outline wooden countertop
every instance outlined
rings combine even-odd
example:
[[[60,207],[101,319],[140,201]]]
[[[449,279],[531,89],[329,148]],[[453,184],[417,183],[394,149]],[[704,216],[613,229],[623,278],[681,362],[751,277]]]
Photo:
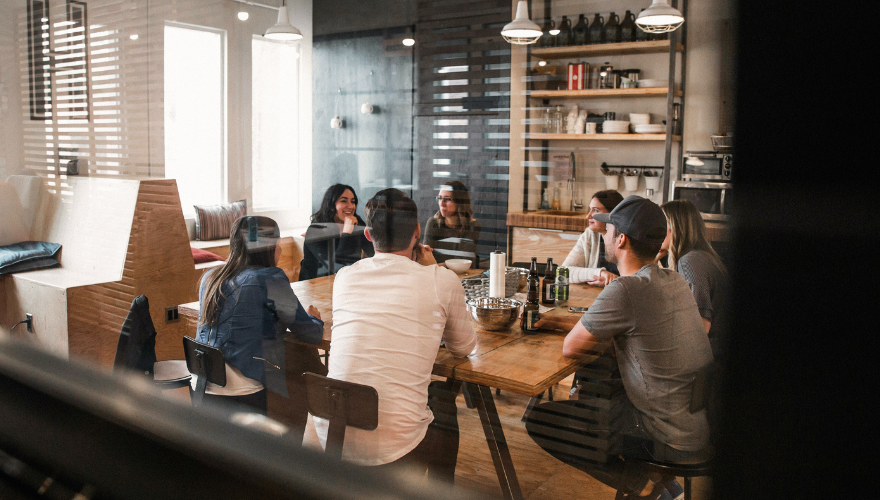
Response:
[[[559,211],[552,211],[508,212],[507,217],[507,225],[510,226],[582,232],[587,228],[586,212]],[[729,228],[726,222],[705,221],[707,240],[725,242],[729,241]]]
[[[555,229],[569,231],[582,232],[587,228],[586,211],[576,212],[557,210],[549,211],[511,212],[507,213],[507,225],[512,226],[547,229]]]

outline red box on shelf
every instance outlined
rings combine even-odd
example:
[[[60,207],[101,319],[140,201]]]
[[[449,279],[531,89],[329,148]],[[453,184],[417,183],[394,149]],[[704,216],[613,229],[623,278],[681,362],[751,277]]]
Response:
[[[587,67],[586,63],[568,63],[568,90],[581,90],[585,88],[586,68]]]

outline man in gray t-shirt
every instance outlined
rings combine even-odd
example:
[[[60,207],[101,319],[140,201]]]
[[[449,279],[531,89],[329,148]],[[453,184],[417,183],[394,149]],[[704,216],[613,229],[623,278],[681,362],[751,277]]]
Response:
[[[527,420],[527,429],[536,442],[556,457],[583,469],[607,484],[618,488],[622,466],[617,456],[684,462],[703,459],[709,449],[709,433],[705,410],[689,413],[694,376],[712,362],[712,353],[695,300],[686,281],[679,273],[659,268],[653,261],[666,234],[666,220],[661,209],[653,202],[637,196],[629,196],[609,214],[598,214],[593,217],[606,223],[604,238],[608,261],[618,264],[620,277],[607,285],[584,316],[575,324],[550,320],[539,321],[538,326],[545,328],[571,328],[563,343],[563,354],[568,357],[581,357],[595,353],[596,346],[604,342],[613,345],[625,392],[613,395],[607,424],[592,424],[590,419],[580,419],[567,430],[608,437],[607,463],[588,463],[558,449],[544,415],[564,413],[574,415],[582,404],[574,401],[552,402],[537,406]],[[664,489],[663,485],[648,481],[649,476],[643,468],[636,467],[628,476],[624,489],[634,497],[657,498]]]

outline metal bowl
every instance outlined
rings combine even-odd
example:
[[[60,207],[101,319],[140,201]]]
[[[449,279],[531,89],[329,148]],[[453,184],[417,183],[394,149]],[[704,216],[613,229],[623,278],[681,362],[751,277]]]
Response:
[[[507,330],[516,322],[519,317],[520,306],[522,306],[522,302],[514,299],[504,298],[481,297],[467,301],[473,320],[479,324],[484,330],[494,331]]]

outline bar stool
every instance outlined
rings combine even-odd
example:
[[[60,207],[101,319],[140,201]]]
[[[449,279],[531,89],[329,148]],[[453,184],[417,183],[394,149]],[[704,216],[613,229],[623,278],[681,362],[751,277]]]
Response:
[[[312,415],[329,421],[326,443],[325,453],[332,458],[341,459],[346,425],[365,430],[375,430],[378,425],[378,394],[374,387],[331,379],[311,372],[307,372],[302,375],[305,380],[308,410]]]

